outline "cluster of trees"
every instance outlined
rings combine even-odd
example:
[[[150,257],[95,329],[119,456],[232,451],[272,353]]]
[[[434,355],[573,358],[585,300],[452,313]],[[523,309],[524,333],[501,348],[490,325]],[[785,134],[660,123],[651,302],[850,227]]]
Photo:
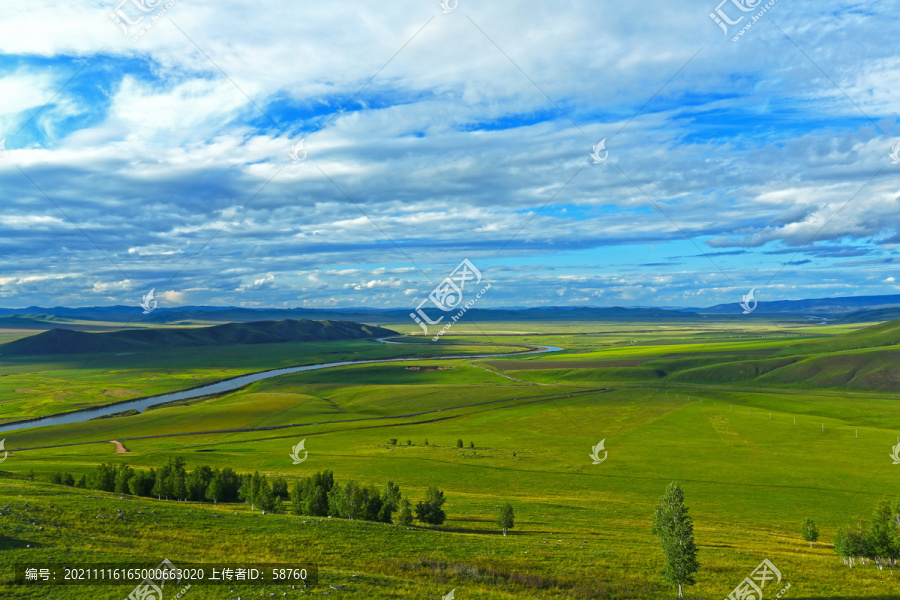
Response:
[[[82,488],[140,496],[193,501],[240,501],[239,490],[243,484],[243,479],[230,468],[213,469],[205,465],[199,466],[189,472],[185,467],[185,460],[180,457],[170,458],[167,463],[157,470],[152,468],[148,471],[136,470],[124,463],[118,465],[104,464],[98,465],[95,470],[77,480],[70,473],[55,473],[50,476],[51,483],[57,483]]]
[[[50,483],[66,485],[73,487],[85,488],[85,476],[82,476],[77,482],[70,473],[53,473],[50,477]],[[33,470],[29,477],[33,480]]]
[[[442,491],[435,487],[429,487],[426,491],[426,495],[425,500],[418,503],[415,508],[416,519],[424,523],[434,525],[440,525],[445,521],[446,515],[442,508],[445,501],[444,495]]]
[[[398,438],[390,438],[388,441],[388,445],[394,446],[398,445]],[[456,443],[456,448],[464,448],[464,443],[462,439],[458,439]],[[413,441],[409,439],[405,442],[407,446],[411,446]],[[474,442],[470,441],[468,448],[475,448]],[[430,444],[427,438],[424,441],[424,445],[427,446]]]
[[[291,512],[298,515],[327,516],[391,523],[393,515],[401,506],[401,495],[399,486],[389,481],[383,490],[379,491],[374,485],[364,486],[352,480],[343,485],[336,482],[330,469],[307,477],[299,478],[290,492],[291,502]]]
[[[229,498],[229,501],[242,501],[251,505],[252,510],[259,508],[264,512],[270,512],[278,514],[284,514],[283,501],[288,498],[288,483],[284,477],[276,477],[270,484],[269,477],[260,475],[258,471],[252,475],[244,474],[239,476],[239,481],[234,499]]]
[[[835,552],[841,556],[845,564],[852,568],[856,559],[865,564],[866,559],[871,560],[879,569],[883,569],[885,564],[896,565],[900,557],[900,498],[892,504],[888,499],[882,499],[876,507],[869,523],[858,519],[854,523],[838,530],[834,537]]]
[[[118,465],[102,464],[76,481],[70,473],[52,473],[50,479],[51,483],[123,494],[181,500],[223,502],[246,502],[254,510],[258,508],[266,512],[285,513],[284,501],[290,499],[290,512],[296,515],[325,516],[391,523],[396,512],[399,524],[409,526],[414,518],[424,524],[441,525],[447,516],[442,508],[445,501],[443,492],[435,487],[429,487],[423,500],[413,506],[409,499],[402,496],[399,486],[389,481],[381,491],[372,485],[366,486],[351,480],[343,485],[336,482],[330,470],[297,479],[291,490],[285,477],[270,478],[259,474],[237,474],[231,468],[215,469],[202,465],[187,471],[183,457],[170,457],[167,463],[158,469],[136,470],[123,463]],[[512,527],[512,510],[509,506],[509,515],[505,521],[501,518],[501,528]]]

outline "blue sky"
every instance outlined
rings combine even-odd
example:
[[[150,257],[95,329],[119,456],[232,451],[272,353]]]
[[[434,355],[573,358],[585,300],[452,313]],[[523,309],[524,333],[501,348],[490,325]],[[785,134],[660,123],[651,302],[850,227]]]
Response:
[[[897,277],[900,166],[888,156],[899,139],[900,56],[893,3],[777,2],[735,43],[709,18],[718,2],[599,4],[595,2],[460,2],[449,14],[432,1],[315,3],[186,0],[66,3],[40,0],[5,8],[0,18],[0,134],[8,154],[0,154],[0,307],[136,304],[153,287],[162,306],[209,304],[255,307],[414,307],[465,258],[493,285],[478,306],[607,305],[702,306],[736,301],[753,286],[760,300],[900,293]],[[764,3],[734,0],[721,9],[746,23]],[[588,154],[604,138],[608,157],[597,165]],[[135,23],[124,33],[109,15],[116,12]],[[299,164],[289,154],[301,139],[308,154]]]

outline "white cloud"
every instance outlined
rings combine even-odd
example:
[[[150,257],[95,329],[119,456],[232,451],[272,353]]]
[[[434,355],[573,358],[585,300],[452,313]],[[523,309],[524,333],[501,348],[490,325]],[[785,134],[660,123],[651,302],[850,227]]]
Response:
[[[766,22],[736,44],[729,42],[703,12],[663,2],[609,5],[494,2],[442,16],[436,2],[324,4],[180,0],[137,44],[128,40],[107,16],[114,3],[73,6],[39,0],[6,8],[0,24],[0,48],[17,66],[0,74],[0,139],[55,96],[20,138],[9,139],[10,157],[42,190],[13,169],[0,168],[0,183],[6,191],[0,233],[10,281],[45,273],[61,276],[54,296],[92,301],[91,293],[107,296],[124,276],[140,290],[173,281],[198,302],[320,305],[405,302],[465,257],[493,261],[491,303],[547,302],[559,298],[561,278],[577,304],[607,291],[604,301],[652,301],[657,293],[681,298],[698,279],[755,278],[778,271],[795,250],[811,262],[781,271],[803,289],[816,290],[819,266],[840,269],[844,280],[871,286],[873,266],[837,261],[884,259],[897,252],[898,173],[886,159],[895,127],[898,53],[890,29],[879,26],[891,13],[879,4],[866,15],[806,1],[778,5],[772,17],[840,85],[840,91]],[[608,138],[609,164],[591,166],[587,153],[600,138]],[[287,151],[304,136],[310,157],[292,165]],[[41,303],[40,291],[19,286],[22,302]],[[64,251],[70,265],[63,274],[56,259]],[[71,272],[88,273],[88,289]]]
[[[127,279],[126,280],[106,282],[93,282],[93,291],[99,294],[109,294],[113,292],[125,291],[129,291],[135,288],[136,283]]]

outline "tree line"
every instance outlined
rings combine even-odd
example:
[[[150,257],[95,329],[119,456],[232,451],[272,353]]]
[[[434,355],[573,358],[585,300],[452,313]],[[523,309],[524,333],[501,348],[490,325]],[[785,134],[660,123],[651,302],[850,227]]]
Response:
[[[205,465],[199,466],[191,471],[186,470],[184,458],[171,456],[166,463],[158,469],[152,468],[148,471],[134,469],[123,462],[118,465],[101,463],[92,471],[76,480],[70,473],[54,473],[50,475],[50,482],[81,488],[139,496],[192,501],[235,502],[242,500],[239,492],[243,484],[243,477],[234,472],[231,468],[213,469]],[[276,480],[273,485],[280,491],[281,482]]]
[[[399,486],[390,481],[380,490],[374,485],[364,485],[351,480],[342,485],[335,481],[332,471],[328,470],[296,479],[290,490],[287,479],[281,475],[272,479],[257,472],[240,474],[227,467],[222,469],[202,465],[188,471],[183,457],[171,457],[158,469],[134,469],[123,462],[117,465],[103,463],[77,480],[69,473],[52,473],[49,482],[81,488],[162,499],[183,501],[240,502],[250,504],[251,509],[274,513],[355,519],[393,524],[395,512],[399,525],[410,526],[414,519],[428,525],[441,525],[447,517],[442,507],[445,502],[444,492],[435,487],[428,487],[423,500],[413,506],[410,500],[402,496]],[[512,527],[512,510],[509,506],[508,515],[501,517],[501,528]],[[289,511],[283,504],[290,498]]]

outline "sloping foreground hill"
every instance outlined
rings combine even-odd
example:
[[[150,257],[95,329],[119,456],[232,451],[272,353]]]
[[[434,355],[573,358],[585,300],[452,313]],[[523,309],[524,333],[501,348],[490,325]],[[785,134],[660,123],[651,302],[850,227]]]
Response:
[[[355,339],[397,335],[397,332],[385,328],[344,321],[315,321],[303,319],[299,320],[265,321],[242,323],[232,323],[200,328],[163,328],[94,333],[55,328],[32,336],[0,345],[0,355],[35,355],[133,351],[166,347],[184,347],[214,345],[251,344]]]

